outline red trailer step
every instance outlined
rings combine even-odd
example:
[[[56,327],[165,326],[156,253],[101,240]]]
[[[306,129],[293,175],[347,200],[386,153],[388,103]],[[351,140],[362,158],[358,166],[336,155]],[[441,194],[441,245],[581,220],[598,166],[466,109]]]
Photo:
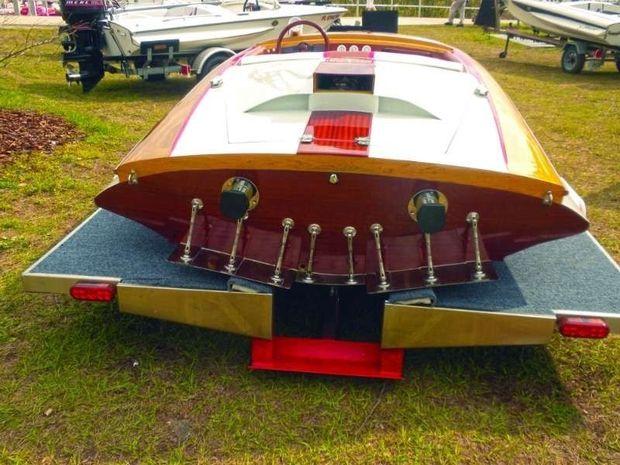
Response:
[[[252,340],[250,369],[322,374],[391,379],[402,379],[403,373],[404,349],[382,349],[379,343],[358,342],[328,339],[297,338],[277,336],[270,340],[254,338]]]

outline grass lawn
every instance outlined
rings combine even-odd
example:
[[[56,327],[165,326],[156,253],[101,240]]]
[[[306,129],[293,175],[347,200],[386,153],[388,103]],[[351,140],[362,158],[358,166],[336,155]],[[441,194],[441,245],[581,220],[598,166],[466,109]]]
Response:
[[[503,464],[620,463],[620,338],[600,342],[554,339],[548,347],[433,350],[408,351],[403,383],[248,372],[249,342],[245,338],[115,313],[107,305],[82,305],[61,297],[25,295],[21,290],[20,273],[95,208],[91,198],[110,181],[112,167],[194,84],[190,78],[150,84],[109,75],[89,96],[65,84],[57,45],[46,45],[15,60],[0,72],[0,107],[32,109],[62,115],[77,125],[87,137],[49,153],[22,154],[0,170],[0,464],[61,463],[316,463],[395,464],[440,463]],[[559,170],[586,200],[594,234],[617,260],[620,256],[620,75],[611,63],[596,72],[569,77],[559,69],[559,51],[512,46],[508,60],[497,59],[502,43],[473,28],[420,27],[406,31],[459,46],[484,64],[515,101]],[[0,30],[0,56],[23,39],[25,31]],[[37,39],[53,34],[52,29],[32,32]]]

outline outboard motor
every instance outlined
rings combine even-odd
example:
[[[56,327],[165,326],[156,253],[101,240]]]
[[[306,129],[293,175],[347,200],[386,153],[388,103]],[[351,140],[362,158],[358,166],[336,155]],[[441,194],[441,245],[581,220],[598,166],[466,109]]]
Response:
[[[104,40],[100,23],[105,17],[106,5],[105,0],[61,0],[60,5],[63,18],[67,24],[59,29],[59,33],[64,51],[62,57],[66,72],[66,78],[69,83],[74,82],[81,83],[84,92],[90,91],[104,77],[104,66],[102,50]],[[74,63],[78,63],[75,69]]]

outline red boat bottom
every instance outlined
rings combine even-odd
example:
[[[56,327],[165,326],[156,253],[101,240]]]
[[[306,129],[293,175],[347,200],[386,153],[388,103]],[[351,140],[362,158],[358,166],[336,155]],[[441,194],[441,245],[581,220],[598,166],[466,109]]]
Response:
[[[379,343],[345,341],[329,339],[295,338],[278,336],[271,340],[252,338],[251,359],[250,370],[267,370],[374,378],[393,379],[402,379],[403,373],[404,349],[382,349]]]

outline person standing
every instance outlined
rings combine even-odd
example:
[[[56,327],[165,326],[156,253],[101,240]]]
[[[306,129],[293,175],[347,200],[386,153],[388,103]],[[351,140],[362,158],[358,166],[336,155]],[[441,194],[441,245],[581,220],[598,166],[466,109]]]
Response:
[[[444,24],[447,25],[452,26],[457,13],[460,9],[460,22],[455,26],[459,27],[463,27],[464,23],[466,4],[467,6],[467,0],[453,0],[450,9],[448,21]]]

